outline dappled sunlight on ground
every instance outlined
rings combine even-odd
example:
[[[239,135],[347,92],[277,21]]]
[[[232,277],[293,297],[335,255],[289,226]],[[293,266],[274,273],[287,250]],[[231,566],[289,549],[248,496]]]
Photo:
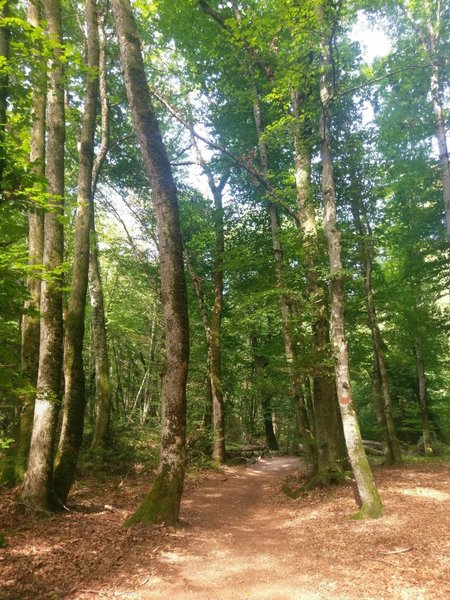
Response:
[[[182,528],[173,529],[136,527],[130,530],[123,530],[122,521],[148,489],[148,481],[137,476],[107,491],[100,489],[94,499],[87,488],[75,496],[77,511],[57,516],[46,522],[11,520],[11,528],[17,532],[10,539],[10,547],[0,554],[0,600],[24,600],[65,597],[69,600],[93,600],[99,598],[122,598],[130,600],[414,600],[447,600],[450,596],[448,569],[450,558],[450,514],[447,501],[450,497],[450,481],[447,465],[408,465],[400,469],[380,469],[375,473],[384,505],[384,517],[375,521],[353,521],[349,519],[356,509],[351,486],[315,490],[295,500],[283,494],[281,486],[285,478],[299,472],[299,458],[280,457],[261,461],[249,466],[228,467],[188,484],[182,508]]]

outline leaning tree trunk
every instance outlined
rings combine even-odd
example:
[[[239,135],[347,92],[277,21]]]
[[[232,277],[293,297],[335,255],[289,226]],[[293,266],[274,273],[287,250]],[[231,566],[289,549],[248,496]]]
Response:
[[[294,115],[297,121],[294,131],[295,163],[295,173],[298,207],[299,224],[302,238],[303,261],[312,316],[312,354],[314,358],[315,370],[313,377],[313,404],[317,457],[316,470],[308,486],[315,485],[326,485],[343,480],[348,461],[333,372],[330,366],[331,350],[329,342],[329,326],[328,291],[318,275],[321,252],[311,188],[311,154],[304,129],[300,123],[305,117],[299,94],[295,93],[292,98]]]
[[[106,39],[104,27],[105,16],[99,13],[98,18],[99,46],[99,88],[102,136],[100,149],[93,166],[92,185],[92,192],[90,196],[90,243],[89,266],[89,289],[92,314],[92,327],[95,363],[95,382],[96,414],[92,445],[93,449],[106,447],[110,434],[110,426],[112,403],[112,390],[109,371],[109,361],[103,291],[100,268],[98,245],[95,224],[95,205],[94,201],[99,175],[108,151],[110,122],[110,113],[107,92],[107,68]]]
[[[64,350],[64,370],[65,390],[63,418],[58,450],[56,455],[53,488],[54,494],[60,507],[65,505],[73,480],[83,435],[85,404],[85,378],[83,362],[83,347],[86,297],[88,284],[89,256],[90,213],[96,120],[96,107],[98,96],[99,42],[95,0],[86,0],[87,50],[87,63],[88,71],[79,152],[79,166],[74,247],[71,288],[67,311]]]
[[[352,399],[347,344],[345,337],[344,298],[344,285],[342,267],[340,232],[337,227],[336,214],[336,201],[330,128],[331,122],[330,103],[332,96],[328,79],[330,68],[328,37],[322,43],[320,83],[320,98],[322,106],[322,113],[320,127],[320,145],[322,165],[322,190],[324,210],[324,231],[327,242],[331,284],[331,339],[335,360],[336,385],[348,454],[355,478],[357,490],[361,506],[354,518],[378,518],[382,512],[382,506],[363,445],[358,421]],[[326,25],[324,15],[324,5],[318,8],[320,24]]]
[[[51,205],[44,217],[44,268],[47,276],[42,283],[41,296],[41,315],[40,348],[36,398],[29,458],[21,501],[33,508],[47,510],[52,506],[51,488],[53,471],[53,452],[60,398],[63,345],[62,294],[62,277],[59,269],[63,261],[63,227],[61,219],[63,212],[64,178],[64,149],[65,127],[64,104],[64,76],[61,59],[62,51],[62,40],[61,17],[59,0],[47,0],[44,4],[44,16],[49,37],[55,42],[52,55],[48,66],[47,131],[46,176],[48,185],[47,190]]]
[[[111,0],[127,93],[146,171],[152,188],[152,197],[158,232],[161,278],[161,288],[164,323],[165,349],[166,353],[162,379],[162,418],[160,463],[158,473],[148,496],[127,521],[127,525],[139,522],[152,523],[156,522],[175,523],[178,519],[185,472],[186,404],[186,387],[189,345],[187,301],[181,234],[176,189],[166,151],[160,135],[159,128],[153,109],[146,79],[140,43],[130,5],[128,0]]]
[[[37,381],[39,358],[40,318],[39,314],[41,287],[41,279],[38,269],[43,263],[44,215],[41,208],[35,206],[28,212],[28,263],[30,270],[27,282],[29,297],[25,302],[22,320],[21,353],[21,368],[22,386],[26,390],[20,399],[18,422],[14,445],[10,447],[5,467],[1,475],[1,482],[12,487],[24,477],[29,450],[33,419],[35,392]],[[45,64],[38,63],[38,76],[39,86],[33,98],[29,161],[33,172],[37,178],[43,179],[45,174],[44,164],[45,156],[45,116],[46,100],[45,96],[46,84]],[[27,20],[31,27],[39,27],[41,18],[40,6],[36,3],[30,3],[27,10]]]

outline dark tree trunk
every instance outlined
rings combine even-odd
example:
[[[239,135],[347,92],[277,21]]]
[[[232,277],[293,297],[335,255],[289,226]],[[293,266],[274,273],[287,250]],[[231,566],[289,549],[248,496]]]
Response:
[[[62,53],[62,38],[60,5],[58,0],[46,0],[44,4],[44,18],[47,23],[48,34],[55,42],[48,68],[49,73],[47,103],[47,151],[46,170],[47,188],[52,206],[44,215],[44,254],[43,258],[45,271],[52,276],[42,281],[41,296],[41,313],[40,348],[37,387],[33,426],[28,464],[22,495],[22,502],[36,509],[49,510],[52,505],[51,489],[53,470],[53,452],[60,401],[63,343],[62,298],[62,275],[54,271],[63,263],[63,227],[61,219],[63,211],[64,183],[64,150],[65,128],[64,101],[64,74],[60,58]]]
[[[186,428],[186,386],[189,346],[187,300],[183,260],[183,255],[176,189],[173,179],[170,165],[153,109],[146,79],[139,38],[128,0],[111,0],[127,93],[146,171],[150,182],[158,233],[161,275],[161,288],[164,322],[165,347],[166,353],[162,381],[162,419],[160,463],[158,473],[148,496],[128,520],[127,525],[139,522],[152,523],[156,522],[177,523],[184,481]]]
[[[265,430],[266,443],[270,450],[278,451],[279,447],[273,425],[273,419],[271,397],[271,393],[267,386],[263,384],[259,386],[260,390],[261,404]],[[266,358],[259,350],[259,344],[257,336],[254,334],[251,338],[251,343],[253,351],[255,369],[255,373],[259,381],[263,383],[265,376],[265,371],[268,366],[268,362]]]
[[[85,380],[83,360],[84,325],[89,266],[89,252],[90,214],[96,119],[96,108],[98,97],[99,42],[95,0],[86,0],[87,48],[87,64],[89,71],[87,78],[83,117],[80,140],[77,203],[75,222],[74,256],[73,260],[71,288],[66,319],[64,351],[64,370],[65,390],[63,419],[58,449],[55,461],[53,488],[54,494],[60,507],[64,506],[72,484],[83,435],[85,404]]]

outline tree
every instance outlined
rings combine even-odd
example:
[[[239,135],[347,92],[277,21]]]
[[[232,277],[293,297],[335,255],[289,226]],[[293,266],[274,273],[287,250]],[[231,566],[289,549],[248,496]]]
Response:
[[[382,512],[382,506],[369,464],[363,446],[358,421],[352,401],[347,345],[345,337],[344,296],[340,235],[336,220],[336,196],[333,167],[333,158],[331,142],[331,111],[330,104],[333,96],[330,82],[331,62],[330,52],[332,31],[327,16],[328,3],[324,2],[318,8],[318,17],[322,30],[321,66],[320,77],[320,98],[322,106],[322,115],[320,123],[322,172],[322,189],[324,209],[324,231],[327,242],[330,268],[331,288],[331,338],[335,360],[336,385],[349,458],[355,478],[361,506],[355,518],[378,518]]]
[[[158,522],[175,523],[178,518],[180,503],[184,480],[185,459],[186,403],[186,381],[189,350],[187,304],[180,225],[179,221],[176,190],[165,148],[163,144],[149,94],[138,35],[128,0],[112,0],[112,5],[127,93],[146,171],[152,188],[153,206],[157,223],[161,274],[161,293],[163,306],[166,356],[162,379],[162,422],[160,463],[157,476],[147,497],[125,524],[129,525],[139,522]]]
[[[47,190],[50,206],[44,216],[44,239],[43,260],[45,275],[41,291],[41,321],[39,362],[35,408],[29,458],[22,496],[22,501],[33,508],[47,510],[53,506],[52,489],[53,461],[53,449],[60,403],[63,335],[62,299],[63,227],[61,219],[63,209],[64,187],[64,150],[65,128],[64,97],[64,74],[61,59],[62,47],[61,10],[59,0],[47,0],[44,5],[44,17],[47,23],[48,34],[53,43],[53,50],[49,63],[49,77],[47,101],[47,139],[46,168]]]
[[[55,460],[53,491],[59,503],[64,506],[72,484],[83,435],[85,404],[85,379],[83,361],[83,350],[86,296],[88,283],[90,242],[89,238],[91,218],[90,213],[91,205],[96,119],[96,107],[98,99],[99,42],[96,4],[94,0],[86,0],[87,48],[87,74],[83,118],[80,136],[77,202],[71,288],[65,324],[64,355],[64,372],[65,390],[63,420],[57,454]]]

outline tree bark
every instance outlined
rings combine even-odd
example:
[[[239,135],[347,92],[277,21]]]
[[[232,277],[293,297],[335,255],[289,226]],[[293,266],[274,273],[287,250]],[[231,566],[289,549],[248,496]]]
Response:
[[[302,390],[301,380],[297,366],[297,353],[292,328],[291,310],[288,299],[285,293],[285,284],[283,270],[283,250],[280,238],[280,219],[278,209],[274,202],[268,202],[268,210],[271,230],[272,244],[275,266],[276,285],[279,292],[279,299],[285,355],[289,371],[292,399],[298,419],[299,431],[304,449],[304,460],[309,470],[314,470],[316,462],[316,453],[314,445],[314,438],[311,425],[309,421]],[[253,108],[255,127],[258,141],[262,173],[267,180],[269,173],[269,156],[266,144],[263,137],[264,129],[261,107],[256,86],[253,82]]]
[[[6,154],[5,139],[7,119],[7,108],[9,81],[8,69],[4,69],[0,76],[0,200],[3,199],[4,185],[4,172],[6,165]],[[9,59],[10,51],[10,33],[7,27],[0,27],[0,56],[7,64]],[[5,1],[0,11],[0,17],[8,17],[8,2]]]
[[[100,171],[108,151],[110,122],[110,113],[107,92],[107,68],[106,39],[104,27],[105,16],[99,13],[98,18],[99,46],[99,88],[102,136],[100,149],[93,166],[92,185],[92,192],[90,198],[90,244],[89,267],[89,289],[92,314],[92,324],[95,365],[95,380],[96,414],[92,445],[93,449],[106,447],[109,439],[112,403],[112,390],[109,371],[109,361],[103,291],[100,268],[98,247],[95,223],[95,205],[94,200]]]
[[[58,449],[55,460],[53,492],[61,508],[65,505],[73,480],[83,435],[85,406],[85,379],[83,359],[84,325],[89,266],[89,254],[90,214],[96,119],[96,107],[98,99],[99,41],[96,7],[95,0],[86,0],[87,52],[87,63],[88,71],[79,152],[79,166],[74,241],[74,252],[71,287],[66,320],[64,347],[64,370],[65,390],[63,419]]]
[[[269,449],[275,451],[279,450],[278,442],[274,431],[272,410],[271,395],[264,383],[260,387],[261,405],[265,430],[266,443]],[[256,374],[261,381],[264,382],[264,373],[268,365],[268,361],[258,349],[259,345],[257,335],[252,335],[251,340]]]
[[[310,483],[326,485],[343,479],[348,461],[343,430],[339,410],[331,360],[331,350],[329,340],[329,326],[328,291],[318,275],[321,252],[311,188],[311,153],[308,143],[305,139],[307,135],[300,123],[303,118],[300,95],[293,93],[293,112],[298,121],[294,129],[295,165],[295,173],[298,207],[299,223],[302,239],[303,260],[312,315],[311,325],[312,329],[312,353],[314,357],[313,392],[313,403],[317,457],[316,471]]]
[[[335,361],[336,385],[348,454],[355,478],[361,507],[353,518],[378,518],[382,512],[382,506],[363,445],[358,422],[352,399],[348,358],[348,350],[345,334],[344,301],[344,284],[342,266],[340,233],[337,227],[336,214],[336,198],[331,141],[331,120],[330,103],[332,96],[331,89],[328,79],[330,70],[329,37],[324,30],[321,51],[321,64],[319,85],[322,110],[320,129],[320,146],[322,166],[322,191],[324,210],[324,232],[327,241],[331,283],[331,338]],[[319,23],[327,30],[323,3],[318,8]]]
[[[433,455],[433,451],[431,441],[429,416],[428,411],[425,363],[423,345],[423,338],[418,334],[415,339],[415,347],[418,382],[418,395],[421,412],[421,419],[424,451],[425,455],[429,456]]]
[[[64,74],[60,58],[62,54],[62,38],[61,17],[59,0],[45,0],[44,5],[44,18],[47,23],[48,34],[55,42],[48,68],[47,123],[48,131],[47,136],[46,169],[47,189],[50,199],[51,208],[46,211],[44,218],[44,251],[43,260],[46,277],[42,283],[41,294],[41,313],[40,348],[36,400],[28,466],[22,494],[22,501],[33,508],[47,510],[52,507],[51,487],[53,471],[53,455],[55,435],[60,402],[63,330],[62,311],[62,276],[59,269],[63,261],[63,228],[61,217],[63,213],[64,191],[64,150],[65,128],[64,103]]]
[[[176,189],[173,179],[170,165],[152,106],[136,27],[128,0],[112,0],[111,5],[113,11],[128,99],[144,163],[152,190],[152,197],[158,232],[161,275],[161,290],[164,321],[164,332],[166,356],[162,377],[162,418],[160,463],[157,476],[147,497],[132,516],[127,520],[126,525],[141,522],[151,523],[158,522],[177,523],[184,481],[186,428],[186,386],[189,346],[187,299],[183,260],[183,255]]]
[[[352,195],[352,209],[354,221],[358,231],[362,270],[364,281],[365,293],[368,321],[372,336],[374,351],[374,355],[376,363],[374,367],[374,381],[379,381],[381,396],[380,395],[381,404],[379,408],[384,413],[382,417],[378,416],[378,423],[387,429],[382,432],[382,438],[385,445],[385,463],[392,465],[402,463],[400,447],[395,430],[387,369],[383,348],[383,343],[376,310],[372,281],[373,259],[373,244],[372,233],[359,188],[355,189]],[[353,186],[357,186],[357,175],[353,173]],[[378,402],[378,397],[375,393],[375,401]]]
[[[17,431],[14,435],[15,443],[9,448],[7,462],[1,474],[1,482],[11,487],[23,480],[29,452],[39,360],[40,317],[39,313],[40,303],[41,279],[38,269],[43,263],[44,217],[42,209],[36,206],[28,212],[28,262],[30,273],[27,279],[27,286],[29,297],[25,302],[21,330],[21,367],[22,385],[27,391],[19,398]],[[33,172],[37,178],[43,180],[45,173],[44,165],[45,157],[45,115],[46,101],[45,97],[46,83],[45,63],[37,65],[39,70],[38,77],[40,85],[33,98],[29,161]],[[40,26],[41,12],[39,3],[30,3],[27,10],[27,20],[31,27]]]

